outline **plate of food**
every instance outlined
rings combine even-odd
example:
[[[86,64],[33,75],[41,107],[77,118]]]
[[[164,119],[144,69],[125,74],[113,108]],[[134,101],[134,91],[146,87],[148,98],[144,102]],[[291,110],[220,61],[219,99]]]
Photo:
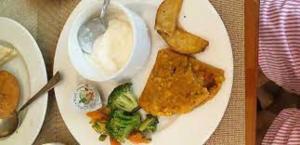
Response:
[[[59,39],[55,56],[54,71],[61,71],[65,78],[55,89],[59,109],[68,128],[72,134],[80,144],[109,144],[114,145],[125,144],[179,145],[185,144],[192,145],[204,144],[216,129],[222,118],[229,102],[233,80],[233,62],[231,44],[225,27],[221,19],[208,0],[155,0],[151,1],[133,0],[113,0],[108,7],[107,16],[108,23],[103,34],[96,37],[91,46],[89,51],[83,50],[86,41],[90,41],[93,35],[86,35],[85,41],[81,41],[82,32],[90,33],[95,30],[88,29],[87,21],[95,21],[102,6],[103,1],[93,0],[87,0],[80,2],[72,12],[65,25]]]
[[[17,110],[35,93],[40,89],[40,87],[47,83],[47,77],[46,70],[43,58],[39,48],[36,42],[29,32],[20,24],[17,22],[8,18],[0,17],[0,89],[0,116],[4,117],[10,114],[15,110]],[[43,123],[47,107],[47,94],[45,94],[31,106],[20,115],[20,124],[16,131],[11,135],[0,139],[0,144],[3,145],[22,144],[27,145],[32,145],[39,132]]]

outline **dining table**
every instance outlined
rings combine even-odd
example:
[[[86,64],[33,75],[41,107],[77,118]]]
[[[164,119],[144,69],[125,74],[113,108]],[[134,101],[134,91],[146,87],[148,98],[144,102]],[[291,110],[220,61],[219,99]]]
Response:
[[[245,45],[245,70],[246,92],[245,96],[246,114],[246,131],[246,141],[247,145],[253,145],[257,144],[256,134],[257,111],[257,86],[259,86],[258,75],[259,68],[258,67],[258,53],[259,19],[259,5],[260,1],[258,0],[246,0],[245,3]]]
[[[246,68],[245,63],[245,46],[244,7],[245,0],[210,0],[222,19],[228,32],[232,46],[234,69],[234,77],[231,96],[228,106],[221,122],[213,134],[206,143],[208,145],[242,145],[249,141],[246,137],[246,114],[245,81]],[[37,42],[44,58],[48,75],[48,78],[51,78],[53,73],[53,62],[55,55],[57,42],[64,25],[68,17],[72,11],[81,0],[0,0],[0,17],[7,17],[15,20],[29,30]],[[74,145],[78,144],[76,140],[69,131],[60,114],[57,104],[54,91],[50,91],[47,112],[43,126],[38,136],[35,141],[34,145],[39,145],[52,142],[60,142],[69,145]],[[63,98],[68,96],[59,96]]]

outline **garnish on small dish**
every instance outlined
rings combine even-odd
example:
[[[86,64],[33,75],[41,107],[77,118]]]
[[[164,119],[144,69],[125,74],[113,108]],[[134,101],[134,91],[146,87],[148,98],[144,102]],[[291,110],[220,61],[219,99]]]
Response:
[[[100,109],[96,111],[90,112],[87,113],[87,116],[91,119],[91,123],[93,128],[96,132],[100,134],[99,139],[100,141],[104,141],[109,136],[112,145],[119,145],[127,140],[133,143],[148,143],[151,141],[150,134],[156,131],[157,126],[159,122],[157,117],[148,114],[144,120],[142,118],[142,114],[138,111],[140,107],[138,105],[136,96],[133,91],[131,83],[126,83],[116,87],[109,96],[108,101],[108,105],[104,106]]]
[[[96,109],[100,107],[101,107],[102,103],[100,95],[97,89],[93,86],[89,84],[80,84],[75,91],[73,97],[73,102],[78,109],[82,111],[91,111]]]

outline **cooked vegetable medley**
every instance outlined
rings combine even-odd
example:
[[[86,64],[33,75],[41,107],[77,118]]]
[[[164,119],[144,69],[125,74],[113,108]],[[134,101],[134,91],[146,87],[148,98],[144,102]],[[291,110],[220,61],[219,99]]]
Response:
[[[120,109],[129,112],[133,111],[134,109],[138,107],[138,103],[137,102],[136,97],[133,92],[132,88],[132,84],[131,83],[128,83],[121,85],[115,88],[113,91],[110,95],[108,101],[108,108],[109,106],[112,110],[116,109]]]
[[[152,115],[148,114],[146,118],[141,124],[138,129],[139,131],[147,133],[155,132],[157,128],[157,126],[159,122],[157,117]]]
[[[91,120],[92,127],[96,132],[100,134],[99,141],[103,141],[109,136],[112,145],[119,145],[127,139],[133,143],[147,143],[151,141],[151,138],[148,137],[150,133],[152,133],[156,131],[159,122],[157,117],[149,114],[146,116],[145,120],[142,120],[142,116],[139,111],[140,107],[138,105],[137,101],[136,96],[133,91],[131,83],[125,83],[115,88],[109,96],[107,105],[97,110],[98,111],[88,112],[87,115]]]
[[[117,141],[122,142],[127,138],[130,133],[140,125],[141,121],[141,116],[138,112],[133,114],[125,112],[126,111],[120,110],[116,110],[111,113],[111,117],[107,124],[106,125],[107,132],[109,133],[111,137],[115,138]]]

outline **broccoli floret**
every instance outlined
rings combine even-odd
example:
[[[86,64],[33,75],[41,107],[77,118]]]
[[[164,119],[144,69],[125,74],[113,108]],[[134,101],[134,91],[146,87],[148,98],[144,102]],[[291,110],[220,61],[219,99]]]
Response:
[[[98,139],[100,141],[106,141],[104,140],[108,137],[107,136],[106,134],[101,134]]]
[[[155,116],[148,114],[146,117],[146,118],[141,124],[138,129],[140,131],[145,133],[150,132],[155,132],[157,128],[157,126],[159,122],[158,118]]]
[[[92,128],[97,132],[101,134],[105,133],[106,132],[105,123],[99,122],[95,122],[92,124]]]
[[[134,113],[129,113],[122,110],[115,109],[111,114],[111,117],[107,123],[106,125],[106,129],[109,135],[115,139],[120,142],[124,142],[124,141],[133,130],[134,130],[140,125],[141,121],[141,116],[138,112]]]
[[[136,98],[132,89],[132,84],[130,83],[125,83],[115,88],[109,96],[108,101],[108,105],[112,110],[116,109],[120,109],[129,112],[133,111],[134,109],[138,107],[138,104]]]

